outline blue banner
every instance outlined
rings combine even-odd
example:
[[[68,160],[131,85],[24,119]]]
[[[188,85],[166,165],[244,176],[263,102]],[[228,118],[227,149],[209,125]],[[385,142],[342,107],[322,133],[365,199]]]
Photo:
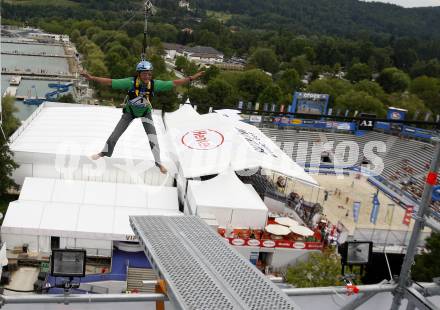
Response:
[[[379,211],[380,205],[380,203],[378,199],[378,193],[376,193],[373,197],[373,202],[372,200],[373,206],[372,211],[370,215],[370,222],[374,224],[376,224],[377,219]]]
[[[422,129],[415,127],[408,126],[404,125],[401,133],[407,136],[411,136],[413,137],[427,139],[431,139],[433,135],[433,132],[428,130]]]
[[[386,122],[376,122],[375,124],[375,128],[377,129],[388,130],[390,129],[390,123]]]
[[[273,123],[279,126],[287,126],[308,128],[323,129],[333,129],[350,131],[354,131],[356,128],[356,122],[343,122],[331,121],[319,120],[301,119],[284,116],[280,117],[273,117]]]
[[[361,204],[359,201],[357,201],[353,203],[353,217],[356,224],[358,222],[360,210]]]
[[[401,133],[402,134],[406,136],[411,137],[426,139],[431,139],[434,134],[432,131],[415,127],[405,125],[395,124],[394,124],[393,128],[395,131],[398,126],[402,128],[398,129]],[[383,130],[387,132],[391,130],[391,124],[386,122],[376,122],[374,128],[376,129]]]

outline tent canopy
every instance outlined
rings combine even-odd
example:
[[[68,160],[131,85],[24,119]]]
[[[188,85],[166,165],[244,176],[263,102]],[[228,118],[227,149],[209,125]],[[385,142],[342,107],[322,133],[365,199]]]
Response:
[[[176,124],[182,122],[190,121],[192,120],[196,120],[201,116],[198,112],[194,110],[190,104],[184,104],[177,110],[173,112],[166,113],[164,118],[166,124]]]
[[[15,152],[25,152],[58,155],[64,154],[87,157],[103,149],[105,142],[120,119],[122,110],[103,106],[92,106],[73,104],[68,104],[44,102],[22,125],[12,136],[10,148]],[[115,148],[112,159],[129,159],[149,161],[155,162],[140,118],[134,120],[121,137]],[[170,161],[168,154],[168,142],[165,136],[164,125],[160,114],[153,113],[153,120],[156,128],[158,140],[161,147],[161,157],[164,162]]]
[[[107,240],[126,240],[126,236],[134,236],[129,223],[129,215],[179,215],[177,196],[177,189],[170,187],[161,187],[141,185],[106,183],[36,178],[26,178],[20,195],[19,200],[10,203],[2,228],[2,233],[33,235],[38,235]]]
[[[240,121],[233,120],[216,113],[197,115],[192,112],[189,105],[184,105],[170,116],[166,115],[165,119],[169,137],[171,138],[172,149],[182,169],[184,178],[189,178],[220,173],[231,169],[235,171],[260,167],[278,172],[313,186],[318,186],[317,182],[289,157],[269,138],[262,133],[258,128]],[[178,114],[182,117],[173,117]]]
[[[228,171],[209,180],[205,181],[196,181],[190,180],[188,184],[189,206],[193,214],[202,217],[210,214],[214,215],[217,221],[220,226],[246,227],[259,228],[264,227],[267,220],[268,209],[251,185],[243,184],[233,171]]]
[[[209,180],[205,181],[189,181],[188,187],[194,198],[198,206],[220,207],[238,209],[263,210],[267,211],[267,208],[252,186],[248,186],[239,179],[233,171],[228,171]]]

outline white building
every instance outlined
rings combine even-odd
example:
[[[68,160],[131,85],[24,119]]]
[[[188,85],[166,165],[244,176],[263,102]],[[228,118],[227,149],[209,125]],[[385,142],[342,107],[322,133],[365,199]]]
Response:
[[[57,42],[64,43],[69,43],[70,39],[68,35],[64,35],[47,33],[42,32],[38,29],[34,32],[29,32],[28,37],[33,39],[38,40],[57,43]]]
[[[134,120],[119,140],[111,158],[106,157],[96,161],[91,160],[89,156],[102,150],[107,139],[120,119],[122,110],[111,107],[56,103],[45,102],[25,121],[10,138],[10,148],[14,153],[14,160],[21,166],[14,171],[13,178],[21,186],[25,177],[36,177],[122,183],[129,183],[172,186],[173,182],[172,174],[163,175],[155,165],[149,143],[140,119]],[[161,150],[161,160],[172,172],[173,166],[168,154],[168,144],[164,136],[164,127],[160,114],[154,114],[153,117]]]
[[[172,43],[164,43],[163,45],[165,50],[167,59],[174,59],[178,56],[185,56],[188,60],[193,61],[199,64],[208,64],[223,63],[224,55],[219,51],[211,47],[204,46],[200,46],[190,47]]]
[[[88,256],[98,256],[111,257],[113,246],[116,241],[137,241],[129,224],[129,215],[181,215],[178,209],[177,192],[176,188],[168,187],[149,186],[142,184],[130,184],[86,181],[78,181],[44,178],[26,178],[18,200],[10,203],[1,230],[2,239],[6,244],[6,248],[10,250],[27,244],[29,253],[50,254],[52,248],[85,248]]]
[[[184,8],[186,8],[188,11],[190,8],[190,4],[188,0],[179,0],[179,7]]]

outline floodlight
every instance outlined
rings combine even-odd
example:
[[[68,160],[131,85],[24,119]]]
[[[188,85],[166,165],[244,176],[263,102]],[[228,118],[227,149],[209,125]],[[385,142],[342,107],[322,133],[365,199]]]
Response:
[[[86,257],[86,251],[83,249],[52,249],[51,266],[51,275],[55,277],[85,277]]]

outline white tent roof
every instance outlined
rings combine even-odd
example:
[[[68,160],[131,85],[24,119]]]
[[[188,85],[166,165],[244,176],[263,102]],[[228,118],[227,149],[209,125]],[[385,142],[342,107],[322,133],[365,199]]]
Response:
[[[27,234],[83,238],[90,239],[113,240],[126,240],[127,235],[133,235],[129,222],[129,215],[177,215],[181,214],[178,210],[177,189],[170,187],[160,187],[143,185],[105,183],[35,178],[26,178],[20,195],[19,200],[10,203],[2,228],[2,233]]]
[[[190,180],[188,183],[188,195],[189,207],[192,214],[205,218],[213,215],[218,225],[225,227],[243,227],[262,228],[266,225],[268,209],[255,190],[251,185],[242,183],[233,171],[228,171],[206,181],[198,181]]]
[[[281,173],[310,185],[318,185],[316,181],[288,156],[270,139],[257,128],[251,125],[235,120],[231,120],[217,113],[197,115],[190,111],[188,105],[184,106],[172,115],[165,117],[166,124],[175,156],[179,162],[185,178],[197,177],[205,175],[216,174],[231,169],[235,171],[260,167]],[[183,118],[172,117],[180,114]]]
[[[179,109],[173,112],[167,113],[166,113],[164,118],[166,124],[176,124],[176,123],[189,121],[197,119],[201,116],[200,115],[197,111],[196,112],[190,104],[183,104]]]
[[[22,125],[11,138],[11,150],[15,152],[25,152],[57,155],[66,154],[87,157],[102,150],[107,139],[120,119],[122,113],[121,109],[102,106],[93,106],[44,102]],[[148,161],[154,160],[147,138],[140,119],[138,118],[129,126],[116,145],[112,158],[118,159],[134,159]],[[161,149],[161,160],[169,163],[168,141],[165,137],[165,129],[160,115],[153,113],[153,120],[156,128],[158,139]]]
[[[228,172],[219,175],[207,181],[196,181],[190,180],[188,187],[194,198],[194,202],[199,206],[239,209],[260,210],[267,211],[267,207],[255,191],[254,187],[245,185],[235,174],[235,172],[228,171]]]

